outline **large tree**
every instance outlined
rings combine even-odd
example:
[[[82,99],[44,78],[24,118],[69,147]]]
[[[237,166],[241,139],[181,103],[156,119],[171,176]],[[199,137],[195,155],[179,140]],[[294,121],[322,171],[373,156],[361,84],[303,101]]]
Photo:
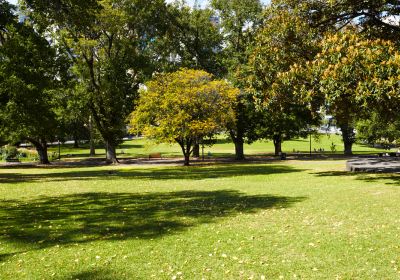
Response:
[[[260,105],[258,109],[261,121],[257,130],[258,137],[273,140],[276,156],[281,152],[281,146],[283,141],[294,137],[305,136],[311,125],[317,124],[319,119],[317,115],[313,114],[308,107],[304,106],[293,93],[291,89],[283,84],[280,80],[281,74],[289,70],[293,64],[305,65],[307,61],[312,60],[318,51],[318,32],[311,28],[308,23],[298,16],[296,10],[287,10],[274,3],[264,12],[264,25],[258,30],[248,64],[243,74]]]
[[[313,104],[314,110],[319,110],[318,106],[324,106],[327,112],[333,116],[341,130],[344,144],[344,152],[348,155],[352,155],[352,146],[355,141],[355,134],[354,127],[357,120],[364,117],[372,110],[386,111],[386,115],[392,115],[391,113],[399,104],[399,89],[398,80],[400,60],[394,44],[387,41],[377,40],[368,40],[351,30],[327,36],[321,43],[321,51],[312,62],[303,67],[296,65],[291,68],[290,72],[286,73],[283,78],[287,85],[297,85],[295,91],[300,94],[302,99]]]
[[[142,90],[140,97],[140,101],[138,106],[132,115],[132,132],[140,131],[147,137],[152,138],[159,142],[173,143],[175,142],[179,144],[185,159],[184,164],[189,166],[189,159],[195,145],[199,139],[210,137],[224,129],[228,123],[234,121],[234,105],[238,91],[225,81],[217,80],[213,80],[211,75],[204,71],[196,70],[182,69],[176,72],[168,74],[161,74],[157,76],[151,81],[146,84],[146,88]]]
[[[255,126],[259,119],[258,115],[255,111],[255,106],[252,94],[246,90],[246,86],[242,82],[238,75],[241,71],[242,66],[246,64],[249,58],[248,51],[254,40],[256,30],[262,21],[262,12],[263,8],[260,0],[212,0],[211,5],[217,12],[221,21],[221,30],[224,37],[224,48],[222,53],[223,63],[227,70],[227,78],[237,87],[241,90],[237,98],[236,115],[236,121],[228,127],[228,131],[235,146],[235,156],[237,160],[242,160],[245,158],[244,153],[244,142],[250,143],[258,138],[255,132]]]
[[[175,71],[183,67],[195,69],[203,70],[216,76],[221,76],[226,72],[222,64],[221,52],[223,45],[223,38],[220,32],[218,22],[212,20],[216,18],[215,12],[209,8],[199,9],[190,7],[185,3],[176,2],[168,6],[168,11],[167,20],[169,25],[166,34],[156,41],[154,52],[158,56],[159,70],[169,72]]]
[[[362,1],[356,0],[332,0],[328,1],[318,0],[277,0],[283,5],[301,10],[304,17],[307,18],[312,25],[322,30],[339,30],[346,26],[356,24],[364,34],[370,38],[379,38],[389,40],[396,42],[400,42],[400,27],[399,23],[400,9],[400,4],[398,0],[366,0]]]
[[[106,158],[108,162],[117,163],[116,148],[126,132],[125,122],[128,114],[132,111],[140,84],[152,73],[151,53],[149,50],[156,40],[159,33],[163,30],[166,5],[163,0],[150,1],[142,0],[132,0],[128,1],[116,0],[92,0],[88,1],[72,0],[24,0],[25,11],[38,28],[44,28],[51,33],[55,40],[63,44],[74,60],[75,72],[80,82],[87,86],[82,97],[86,102],[94,122],[104,141],[106,149]]]
[[[53,139],[57,133],[58,126],[55,108],[57,107],[56,96],[62,89],[62,79],[67,66],[60,62],[65,61],[61,53],[55,50],[46,39],[39,34],[27,23],[20,23],[15,17],[7,24],[3,23],[2,40],[0,47],[0,130],[1,136],[11,142],[26,140],[30,141],[36,148],[42,164],[48,164],[47,143]]]

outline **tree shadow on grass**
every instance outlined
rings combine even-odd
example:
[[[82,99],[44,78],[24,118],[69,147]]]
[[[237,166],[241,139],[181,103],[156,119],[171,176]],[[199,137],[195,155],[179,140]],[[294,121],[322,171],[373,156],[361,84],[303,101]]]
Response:
[[[357,180],[358,180],[370,183],[383,182],[388,185],[400,186],[400,174],[386,173],[371,173],[361,172],[339,171],[326,171],[328,172],[323,172],[313,173],[316,175],[320,177],[339,177],[337,178],[346,177],[354,177],[356,181]]]
[[[59,244],[72,244],[85,243],[100,240],[124,240],[134,238],[147,239],[156,238],[186,230],[197,225],[215,222],[220,218],[235,216],[242,213],[254,213],[263,209],[290,207],[294,203],[303,201],[306,197],[287,197],[264,195],[249,195],[233,190],[221,190],[217,191],[188,191],[157,193],[106,193],[102,192],[74,194],[56,197],[43,197],[33,200],[2,200],[0,211],[0,238],[7,242],[11,242],[27,250],[41,249]],[[10,256],[3,256],[3,260]]]
[[[94,270],[88,270],[81,272],[74,273],[73,275],[67,277],[59,278],[62,279],[69,279],[90,280],[108,280],[123,279],[127,279],[127,278],[121,275],[120,275],[115,271],[108,270],[102,269],[103,270],[98,270],[92,269]]]
[[[280,165],[232,165],[218,165],[198,167],[174,167],[137,169],[83,170],[66,170],[53,172],[55,169],[39,173],[35,172],[31,173],[26,172],[0,173],[0,183],[12,183],[33,182],[48,181],[46,182],[57,181],[80,180],[102,180],[129,179],[152,180],[167,180],[176,179],[197,180],[240,176],[277,174],[298,172],[303,171],[290,166]]]

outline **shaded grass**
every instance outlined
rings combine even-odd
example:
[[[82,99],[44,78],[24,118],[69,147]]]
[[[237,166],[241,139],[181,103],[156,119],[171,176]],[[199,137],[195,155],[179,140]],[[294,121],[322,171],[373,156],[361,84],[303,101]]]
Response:
[[[42,197],[31,201],[11,200],[2,201],[2,208],[0,212],[3,218],[0,223],[0,233],[5,240],[30,245],[37,248],[43,248],[59,244],[68,244],[87,243],[98,240],[124,240],[132,238],[158,238],[166,234],[172,234],[203,223],[211,223],[222,217],[227,217],[240,213],[253,213],[261,209],[267,209],[273,207],[288,207],[293,203],[303,200],[304,198],[291,198],[265,195],[249,196],[234,190],[222,190],[218,191],[184,191],[164,193],[137,194],[131,193],[84,193],[52,197]]]
[[[10,168],[8,172],[0,173],[0,183],[15,183],[39,181],[54,181],[83,180],[103,180],[126,179],[155,180],[199,180],[215,178],[234,177],[240,176],[259,175],[277,174],[295,172],[300,172],[298,170],[286,165],[246,165],[219,165],[203,166],[195,168],[175,167],[156,169],[150,168],[146,169],[142,168],[136,169],[120,169],[112,167],[105,167],[94,169],[82,169],[78,168],[66,169],[61,169],[61,173],[56,169],[50,172],[37,173],[15,172]]]
[[[345,161],[290,161],[286,162],[253,165],[249,164],[216,165],[199,167],[111,167],[0,169],[0,279],[261,279],[261,275],[268,279],[399,279],[400,249],[398,241],[400,237],[400,199],[399,176],[388,174],[357,174],[344,172]]]

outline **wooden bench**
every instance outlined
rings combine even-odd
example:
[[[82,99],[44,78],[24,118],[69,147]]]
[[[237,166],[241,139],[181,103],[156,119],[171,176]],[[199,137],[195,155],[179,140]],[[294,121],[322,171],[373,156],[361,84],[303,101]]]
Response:
[[[149,160],[152,159],[161,159],[162,158],[161,153],[151,153],[153,154],[149,154],[148,158]]]

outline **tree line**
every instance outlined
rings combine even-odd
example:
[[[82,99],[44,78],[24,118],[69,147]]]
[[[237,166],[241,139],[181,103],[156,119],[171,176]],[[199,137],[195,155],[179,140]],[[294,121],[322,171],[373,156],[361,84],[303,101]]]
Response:
[[[47,144],[55,140],[87,138],[91,139],[92,154],[96,138],[105,144],[107,162],[117,163],[116,147],[122,142],[128,122],[133,130],[165,142],[176,141],[181,146],[187,165],[190,154],[198,152],[198,144],[219,132],[228,132],[235,146],[236,160],[244,159],[244,144],[267,138],[274,142],[276,155],[280,153],[282,142],[293,137],[305,136],[321,123],[323,114],[332,115],[341,130],[346,154],[351,154],[356,130],[359,136],[369,142],[385,139],[392,141],[398,138],[398,114],[400,65],[399,42],[400,34],[398,1],[356,1],[352,0],[312,1],[273,0],[266,7],[258,0],[211,0],[209,6],[203,9],[189,7],[182,1],[167,3],[163,0],[148,1],[144,0],[22,0],[18,9],[4,0],[0,0],[0,142],[9,143],[29,141],[37,148],[41,163],[48,163]]]

